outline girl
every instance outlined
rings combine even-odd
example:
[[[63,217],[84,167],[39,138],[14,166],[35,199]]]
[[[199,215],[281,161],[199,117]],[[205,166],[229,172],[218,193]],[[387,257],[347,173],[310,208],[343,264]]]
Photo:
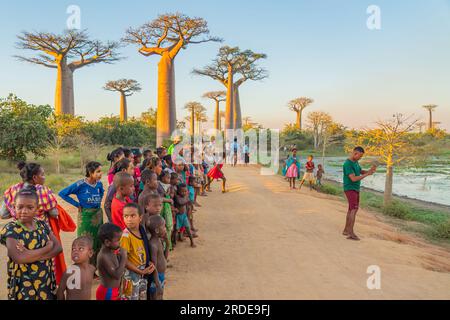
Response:
[[[322,164],[318,164],[318,169],[316,173],[316,182],[318,187],[321,187],[322,186],[321,182],[324,172],[325,174]]]
[[[97,236],[99,228],[103,223],[103,211],[101,208],[101,203],[103,199],[104,191],[103,185],[101,181],[102,175],[102,167],[100,163],[96,162],[89,162],[86,166],[86,177],[73,184],[59,192],[59,196],[64,200],[78,209],[78,222],[77,237],[90,236],[93,242],[94,255],[91,260],[95,266],[96,261],[96,257],[101,245],[98,240]],[[78,202],[69,196],[71,195],[76,195]]]
[[[299,178],[300,172],[300,166],[299,159],[297,156],[297,149],[293,147],[292,151],[292,155],[287,159],[287,167],[286,176],[289,180],[291,190],[296,189],[295,184],[295,180]]]
[[[108,172],[108,184],[109,186],[112,185],[114,177],[114,168],[117,163],[125,157],[125,156],[124,152],[122,148],[118,148],[110,153],[107,157],[107,160],[111,162],[111,164],[110,168]]]
[[[134,166],[132,162],[128,159],[124,158],[121,160],[114,166],[113,171],[111,171],[112,177],[113,175],[113,181],[115,175],[120,172],[125,172],[131,175],[132,177],[134,174]],[[110,223],[111,221],[112,223],[111,208],[112,203],[115,193],[116,195],[116,189],[113,183],[109,186],[105,201],[104,206],[105,213]],[[133,198],[137,199],[137,195],[133,195],[132,199]]]
[[[56,282],[52,259],[62,252],[62,248],[58,240],[45,223],[37,219],[39,203],[39,197],[34,186],[29,186],[20,190],[17,194],[14,202],[15,206],[16,220],[7,224],[0,233],[0,243],[6,247],[8,252],[9,261],[7,265],[8,271],[8,277],[7,284],[9,300],[55,300]]]
[[[34,187],[35,192],[38,196],[37,212],[35,218],[45,223],[52,231],[58,240],[60,239],[60,232],[74,232],[76,229],[76,225],[68,213],[63,208],[58,205],[55,195],[50,188],[45,186],[45,172],[42,166],[36,163],[30,163],[20,162],[17,167],[20,171],[20,175],[23,181],[9,188],[4,195],[4,208],[2,216],[9,218],[17,219],[17,213],[15,209],[15,199],[17,195],[22,189]],[[66,269],[64,254],[60,253],[56,258],[54,262],[57,283],[58,283]]]
[[[223,164],[216,163],[213,168],[209,171],[207,175],[208,179],[208,182],[206,186],[205,186],[208,191],[210,191],[210,186],[213,181],[221,179],[222,181],[222,193],[226,193],[226,178],[223,172],[222,173]]]
[[[162,160],[157,157],[152,157],[152,158],[144,160],[143,165],[143,170],[141,170],[142,172],[146,169],[148,169],[153,172],[159,177],[162,171],[163,171],[162,166]],[[141,193],[144,188],[144,185],[141,180],[140,187],[140,191]]]

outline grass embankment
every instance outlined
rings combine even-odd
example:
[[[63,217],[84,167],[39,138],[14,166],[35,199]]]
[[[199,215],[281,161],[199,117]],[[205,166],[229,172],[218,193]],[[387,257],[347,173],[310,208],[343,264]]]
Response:
[[[364,190],[361,194],[361,207],[369,209],[378,212],[395,219],[411,222],[417,222],[412,226],[405,226],[405,229],[418,233],[433,241],[444,241],[450,243],[450,210],[440,209],[431,205],[429,207],[425,202],[422,206],[415,203],[419,201],[409,201],[401,198],[395,197],[393,202],[389,205],[385,207],[383,204],[383,196],[379,193],[368,190]],[[337,196],[343,199],[345,198],[341,184],[333,182],[326,182],[319,191],[323,193]]]
[[[79,152],[75,152],[70,150],[65,150],[61,152],[60,159],[61,174],[56,174],[56,160],[55,155],[49,155],[43,159],[34,159],[30,156],[27,162],[36,162],[42,165],[45,171],[46,177],[46,185],[56,192],[58,192],[72,183],[84,177],[85,173],[85,169],[82,166],[81,156]],[[21,181],[21,177],[15,163],[13,163],[6,161],[0,161],[0,194],[2,195],[5,190],[11,186]],[[103,171],[105,175],[109,167],[109,165],[106,159],[108,153],[115,148],[113,147],[101,147],[100,149],[92,152],[87,161],[97,161],[103,164]]]

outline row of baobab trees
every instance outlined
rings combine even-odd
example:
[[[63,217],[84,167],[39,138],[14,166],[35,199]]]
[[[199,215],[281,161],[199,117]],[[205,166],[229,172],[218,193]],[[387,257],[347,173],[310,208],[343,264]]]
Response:
[[[68,30],[60,34],[40,32],[22,32],[18,37],[17,48],[36,52],[33,57],[17,56],[20,60],[58,70],[55,94],[55,114],[60,115],[64,114],[75,115],[74,83],[73,76],[76,71],[84,67],[102,63],[111,64],[123,59],[118,50],[124,45],[135,45],[139,54],[148,57],[156,55],[160,57],[158,68],[157,136],[157,144],[162,144],[176,128],[177,121],[175,95],[175,59],[182,49],[187,49],[189,45],[211,42],[223,42],[221,38],[211,36],[207,23],[203,18],[190,17],[180,13],[158,15],[154,20],[136,28],[129,28],[121,40],[104,42],[90,39],[86,31]],[[240,87],[246,82],[262,80],[267,77],[267,71],[258,66],[258,61],[266,58],[266,54],[256,53],[251,50],[242,50],[237,47],[222,46],[211,64],[203,68],[194,69],[193,74],[208,77],[222,84],[226,89],[225,129],[242,128],[242,114],[239,96]],[[121,118],[126,121],[127,115],[126,97],[142,89],[133,78],[107,82],[105,89],[119,92],[121,97]],[[216,111],[215,120],[217,126],[219,115]]]

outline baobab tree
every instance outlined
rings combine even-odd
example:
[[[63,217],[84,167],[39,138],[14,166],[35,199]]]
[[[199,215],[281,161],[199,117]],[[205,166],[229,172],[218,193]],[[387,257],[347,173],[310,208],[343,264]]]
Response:
[[[430,130],[430,132],[433,128],[433,113],[434,111],[437,107],[437,105],[431,104],[427,105],[424,105],[423,108],[427,110],[429,113],[429,121],[428,130]]]
[[[124,122],[128,120],[127,97],[131,96],[136,92],[140,92],[141,90],[140,84],[136,80],[130,79],[119,79],[121,80],[111,81],[107,82],[104,89],[108,91],[120,92],[120,122]]]
[[[423,129],[427,124],[424,122],[418,122],[416,125],[416,127],[419,129],[419,133],[423,133]]]
[[[207,66],[202,69],[194,69],[193,73],[197,75],[206,76],[218,81],[227,88],[226,107],[225,129],[237,129],[242,128],[242,114],[239,96],[239,87],[245,82],[249,80],[261,80],[267,77],[267,72],[255,64],[258,60],[267,58],[266,54],[255,53],[250,50],[241,51],[238,47],[233,47],[225,46],[220,49],[218,54],[211,65]]]
[[[288,106],[290,110],[296,112],[297,118],[296,125],[297,129],[301,131],[302,129],[302,116],[303,110],[313,103],[314,103],[314,100],[306,97],[301,97],[296,99],[292,100],[288,103]]]
[[[220,102],[226,101],[226,92],[224,91],[214,91],[212,92],[208,92],[203,95],[203,99],[204,98],[210,99],[215,101],[215,108],[214,127],[216,130],[220,130]]]
[[[189,121],[190,121],[190,132],[191,136],[194,136],[195,132],[195,124],[197,121],[197,130],[199,134],[200,132],[200,122],[205,122],[205,119],[207,119],[206,114],[206,109],[203,105],[198,102],[189,102],[185,105],[185,109],[191,114],[185,119]]]
[[[201,18],[192,18],[179,13],[173,14],[163,14],[154,20],[135,29],[131,28],[127,30],[126,35],[123,40],[125,43],[138,45],[139,49],[139,53],[147,57],[155,55],[161,56],[158,68],[158,89],[157,132],[157,144],[161,146],[165,139],[169,138],[176,127],[175,77],[174,61],[181,49],[186,49],[189,44],[196,44],[213,41],[221,41],[221,39],[210,36],[210,32],[206,21]]]
[[[16,56],[19,60],[43,66],[50,68],[57,69],[57,76],[55,98],[55,112],[57,115],[66,114],[75,115],[74,90],[73,73],[77,70],[83,67],[100,63],[112,63],[120,59],[117,50],[120,45],[116,42],[108,42],[104,43],[90,40],[86,32],[82,31],[69,30],[61,34],[38,32],[24,32],[17,36],[19,40],[17,47],[24,50],[31,50],[37,53],[37,56],[32,58],[20,56]]]
[[[219,130],[222,130],[223,128],[223,123],[225,123],[226,116],[226,112],[224,111],[220,111],[219,116],[220,121],[219,126]]]

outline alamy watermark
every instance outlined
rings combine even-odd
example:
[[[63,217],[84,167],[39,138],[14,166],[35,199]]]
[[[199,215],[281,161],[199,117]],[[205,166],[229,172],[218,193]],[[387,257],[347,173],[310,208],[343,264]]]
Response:
[[[68,5],[66,12],[69,16],[66,21],[66,23],[67,29],[72,30],[81,30],[81,8],[77,5],[70,5],[69,7]]]
[[[376,265],[372,265],[367,268],[367,274],[369,274],[370,275],[367,280],[366,284],[368,289],[371,290],[381,290],[381,268]]]
[[[381,10],[379,6],[375,5],[370,5],[367,9],[367,11],[366,11],[369,16],[366,23],[368,29],[371,30],[381,30]]]

